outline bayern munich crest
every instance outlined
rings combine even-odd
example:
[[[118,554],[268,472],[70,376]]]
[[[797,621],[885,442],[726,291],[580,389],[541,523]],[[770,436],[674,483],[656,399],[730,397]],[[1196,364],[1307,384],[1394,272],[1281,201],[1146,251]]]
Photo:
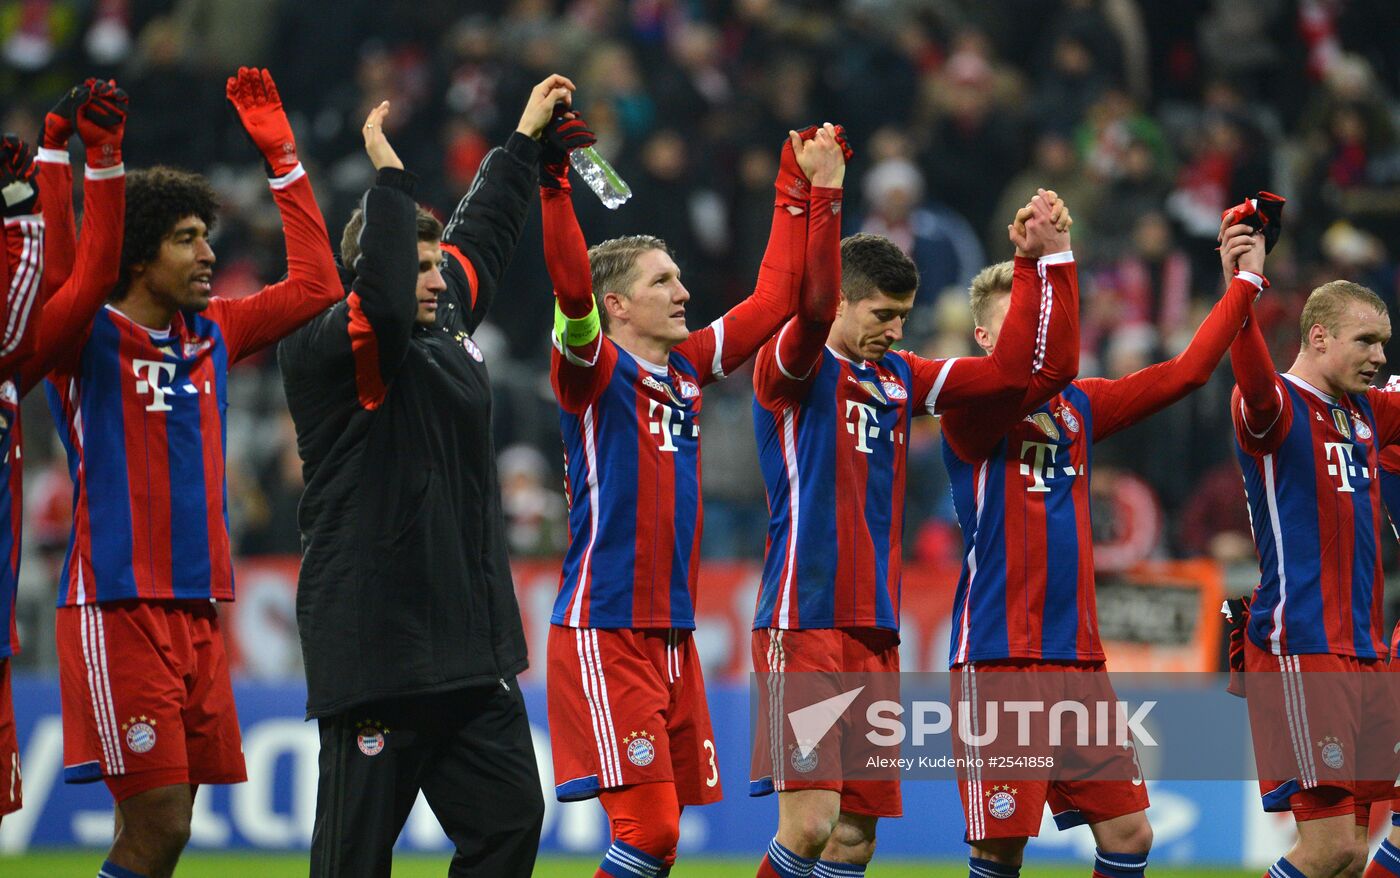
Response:
[[[700,396],[700,389],[696,383],[687,379],[683,378],[679,381],[681,397],[684,399],[694,399]]]
[[[803,744],[799,742],[792,745],[789,760],[793,769],[800,773],[809,773],[815,769],[819,762],[818,745],[812,744],[805,754]]]
[[[882,380],[881,385],[889,399],[896,400],[903,400],[907,398],[907,392],[903,385],[895,381],[889,380]]]
[[[656,752],[654,743],[655,737],[644,731],[631,731],[623,740],[628,759],[635,765],[644,767],[652,763],[655,758]]]
[[[131,717],[127,722],[122,724],[122,729],[125,734],[125,743],[130,750],[135,753],[147,753],[155,746],[157,738],[155,729],[156,721],[143,715],[139,717]]]
[[[1070,432],[1077,433],[1080,431],[1080,424],[1072,410],[1067,406],[1061,406],[1058,412],[1062,421]]]
[[[994,786],[992,792],[988,794],[988,810],[993,817],[1000,820],[1004,820],[1012,816],[1016,809],[1016,802],[1014,796],[1016,791],[1008,786]]]
[[[366,720],[361,723],[356,735],[356,742],[359,749],[366,756],[374,756],[383,751],[386,741],[385,736],[388,730],[383,724],[370,720]]]
[[[1368,425],[1359,417],[1354,416],[1354,425],[1356,436],[1362,440],[1370,440],[1372,437],[1372,432]]]
[[[1344,755],[1343,748],[1339,740],[1333,736],[1326,736],[1323,740],[1318,742],[1321,749],[1322,762],[1330,769],[1340,769],[1344,763]]]
[[[483,362],[484,360],[481,350],[469,336],[464,336],[462,340],[463,347],[472,358],[478,362]]]

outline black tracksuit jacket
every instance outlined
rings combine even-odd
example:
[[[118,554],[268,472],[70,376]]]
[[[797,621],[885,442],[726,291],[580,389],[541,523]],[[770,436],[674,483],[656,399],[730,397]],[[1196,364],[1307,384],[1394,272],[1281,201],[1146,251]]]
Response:
[[[412,175],[386,168],[363,198],[365,221],[348,296],[280,343],[278,357],[307,483],[299,511],[303,553],[296,613],[308,682],[308,717],[332,716],[369,702],[509,680],[527,666],[526,647],[508,559],[491,426],[491,399],[486,366],[470,335],[483,319],[518,240],[535,187],[539,144],[515,133],[505,146],[491,151],[443,233],[445,290],[439,297],[436,322],[431,328],[415,325],[418,263]]]

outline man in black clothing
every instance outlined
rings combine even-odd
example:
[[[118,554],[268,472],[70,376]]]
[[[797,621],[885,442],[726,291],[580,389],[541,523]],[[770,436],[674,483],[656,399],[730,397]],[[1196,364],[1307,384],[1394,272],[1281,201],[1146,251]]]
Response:
[[[553,75],[534,88],[515,134],[485,157],[475,182],[444,229],[412,200],[414,182],[382,134],[387,102],[372,111],[362,133],[379,176],[347,226],[341,249],[350,282],[347,297],[280,344],[278,355],[307,483],[299,514],[304,550],[296,604],[308,685],[308,715],[321,723],[320,777],[311,858],[311,876],[389,876],[393,845],[421,788],[456,849],[449,876],[528,876],[533,868],[544,804],[524,707],[514,676],[527,667],[526,648],[508,562],[491,427],[491,400],[486,365],[471,335],[484,317],[520,234],[535,187],[540,136],[558,100],[569,100],[573,83]]]

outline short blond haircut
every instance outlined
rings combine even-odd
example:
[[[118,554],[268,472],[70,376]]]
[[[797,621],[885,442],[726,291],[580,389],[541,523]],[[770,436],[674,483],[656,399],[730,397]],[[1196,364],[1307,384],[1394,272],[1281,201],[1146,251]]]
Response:
[[[976,326],[985,326],[997,297],[1011,292],[1014,267],[1011,260],[991,265],[981,270],[972,280],[969,290],[970,305]]]
[[[595,245],[588,250],[592,286],[596,301],[602,329],[606,332],[609,324],[608,315],[603,300],[607,292],[615,292],[624,297],[629,296],[630,286],[636,281],[638,257],[651,250],[659,250],[674,258],[666,243],[660,238],[644,235],[634,235],[615,238]]]
[[[1334,280],[1318,287],[1311,292],[1303,308],[1300,320],[1301,347],[1307,348],[1309,332],[1314,325],[1322,325],[1331,335],[1336,336],[1349,303],[1356,302],[1372,307],[1380,314],[1388,314],[1388,310],[1382,299],[1372,290],[1360,284],[1345,280]]]

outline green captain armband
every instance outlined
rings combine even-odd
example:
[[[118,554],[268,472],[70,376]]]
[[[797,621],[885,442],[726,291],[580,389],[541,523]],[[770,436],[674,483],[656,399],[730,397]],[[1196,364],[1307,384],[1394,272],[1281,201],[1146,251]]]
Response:
[[[596,304],[594,302],[588,314],[580,318],[570,318],[565,315],[556,301],[554,312],[554,337],[561,350],[584,347],[596,340],[601,332],[600,319]]]

